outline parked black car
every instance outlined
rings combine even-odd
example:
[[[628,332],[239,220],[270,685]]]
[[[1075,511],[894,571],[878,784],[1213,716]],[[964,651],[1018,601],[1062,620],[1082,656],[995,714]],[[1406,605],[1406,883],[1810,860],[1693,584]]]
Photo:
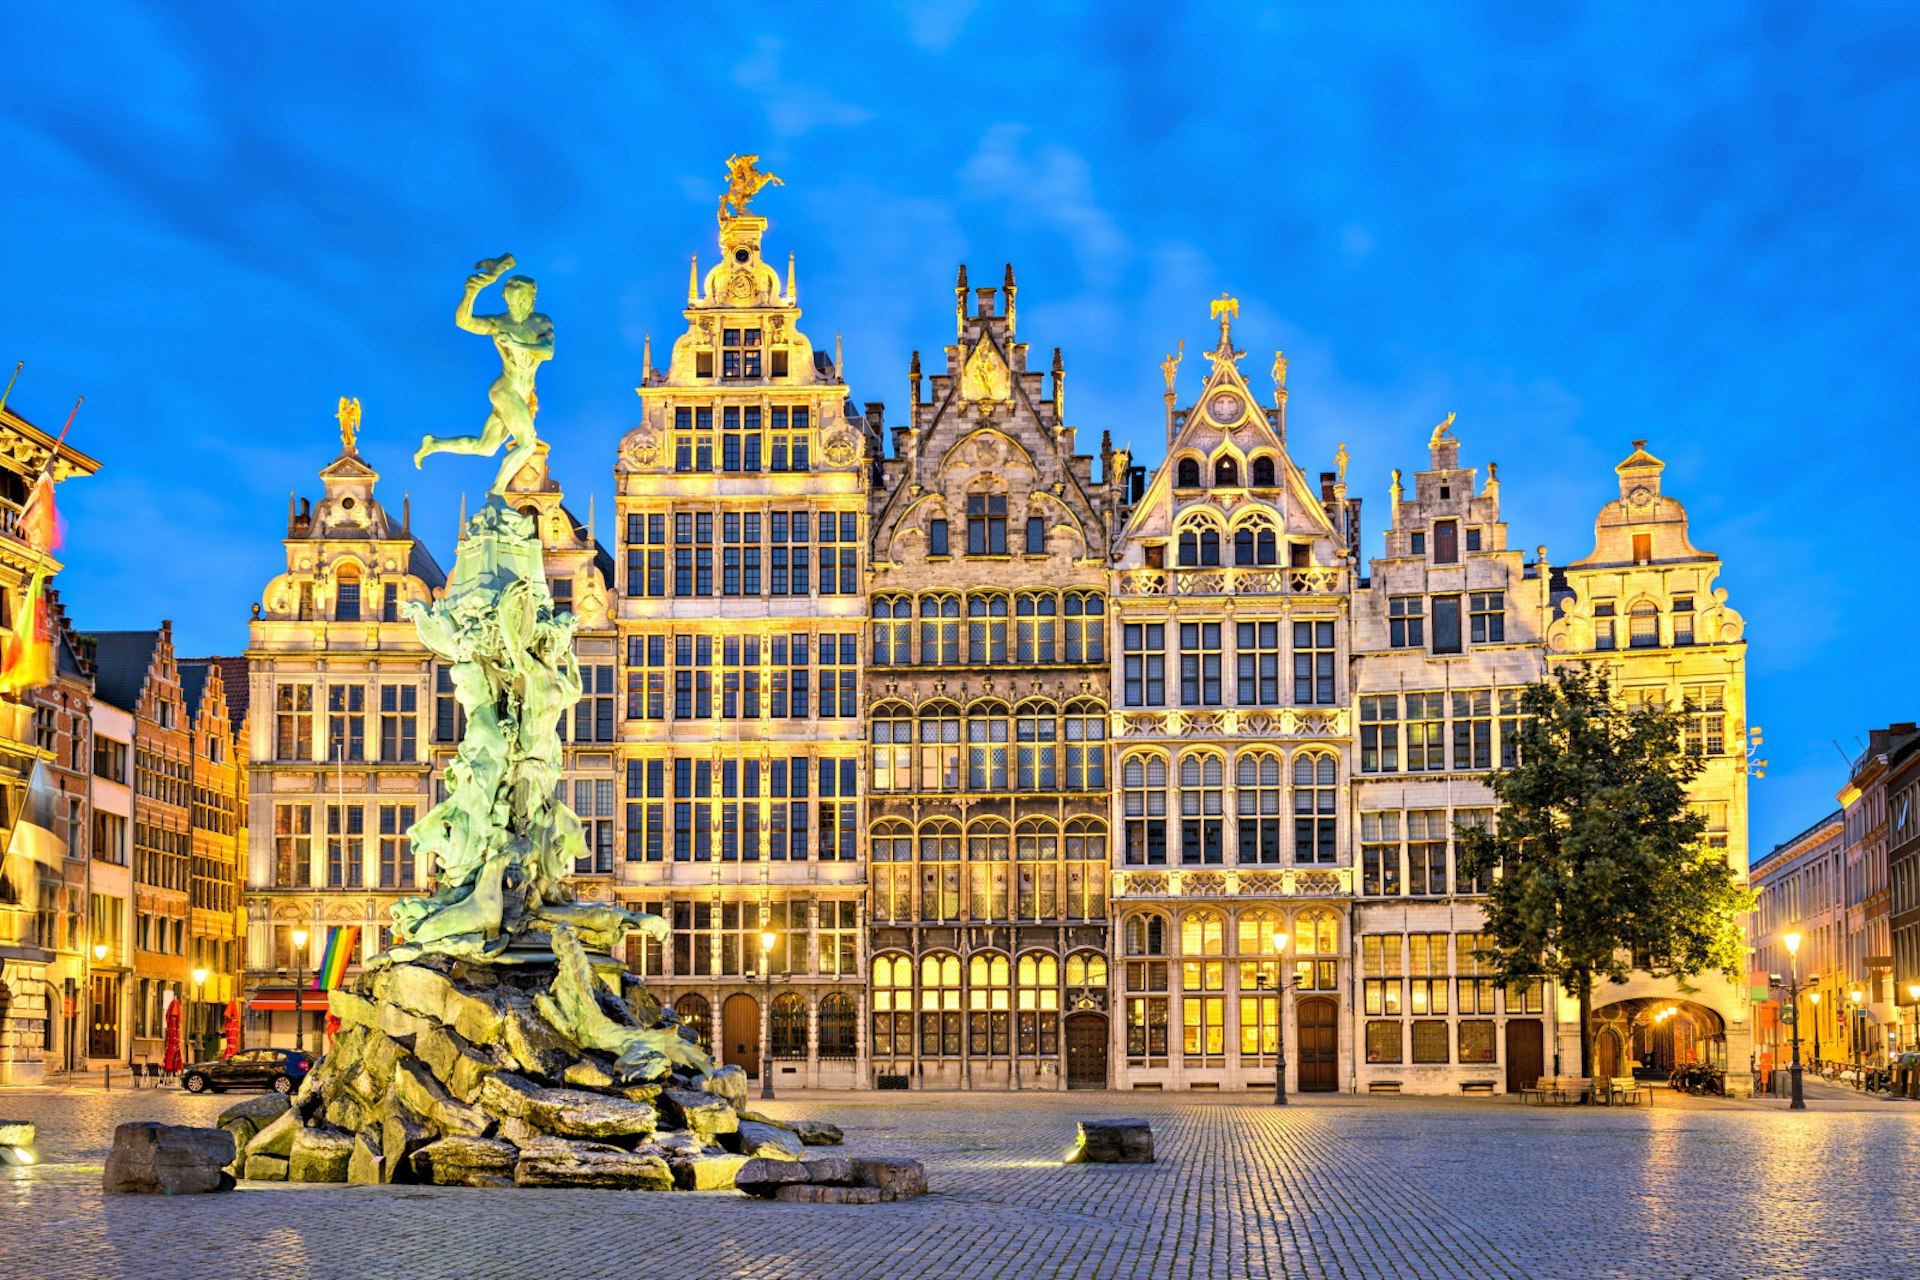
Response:
[[[300,1085],[312,1064],[312,1058],[303,1051],[273,1048],[243,1050],[216,1062],[197,1063],[186,1066],[182,1073],[182,1085],[189,1092],[221,1091],[233,1087],[257,1087],[289,1094]]]

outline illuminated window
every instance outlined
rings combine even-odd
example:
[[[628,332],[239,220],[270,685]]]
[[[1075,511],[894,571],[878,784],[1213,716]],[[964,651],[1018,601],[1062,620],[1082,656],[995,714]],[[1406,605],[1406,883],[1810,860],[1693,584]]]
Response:
[[[922,958],[920,969],[919,1007],[920,1011],[920,1051],[922,1057],[958,1057],[961,1052],[961,966],[958,956],[931,954]]]
[[[1008,959],[1002,955],[976,955],[970,958],[968,969],[968,1051],[971,1057],[1005,1057],[1011,1052],[1011,973]]]
[[[1166,762],[1163,757],[1134,755],[1127,758],[1122,765],[1123,803],[1126,827],[1126,861],[1129,866],[1166,865]]]

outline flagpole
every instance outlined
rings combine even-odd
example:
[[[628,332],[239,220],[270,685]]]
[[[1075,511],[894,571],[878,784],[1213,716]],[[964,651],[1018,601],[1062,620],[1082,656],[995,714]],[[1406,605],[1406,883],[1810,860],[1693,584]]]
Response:
[[[16,362],[16,368],[12,376],[10,377],[4,392],[0,392],[0,411],[4,409],[13,387],[24,367],[24,359]]]

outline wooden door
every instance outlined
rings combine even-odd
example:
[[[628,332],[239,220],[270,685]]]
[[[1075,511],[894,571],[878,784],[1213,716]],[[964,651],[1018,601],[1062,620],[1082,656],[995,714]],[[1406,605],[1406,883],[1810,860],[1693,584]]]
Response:
[[[1337,1061],[1338,1057],[1337,1006],[1331,999],[1316,997],[1300,1000],[1295,1009],[1298,1085],[1299,1092],[1326,1092],[1338,1090]]]
[[[740,1066],[749,1077],[758,1078],[760,1030],[759,1006],[754,997],[736,992],[725,1000],[722,1014],[721,1057],[724,1064]]]
[[[1593,1077],[1597,1080],[1607,1080],[1622,1076],[1622,1059],[1620,1039],[1612,1027],[1600,1032],[1594,1043],[1593,1054]]]
[[[94,1058],[117,1059],[119,1055],[119,978],[111,975],[95,975],[92,984],[89,1045],[89,1056]]]
[[[1516,1095],[1523,1089],[1532,1088],[1544,1072],[1544,1033],[1542,1020],[1537,1019],[1511,1019],[1506,1023],[1505,1038],[1506,1062],[1506,1091]]]
[[[1107,1053],[1108,1049],[1108,1021],[1104,1014],[1081,1012],[1066,1018],[1067,1087],[1071,1089],[1104,1089],[1108,1087]]]

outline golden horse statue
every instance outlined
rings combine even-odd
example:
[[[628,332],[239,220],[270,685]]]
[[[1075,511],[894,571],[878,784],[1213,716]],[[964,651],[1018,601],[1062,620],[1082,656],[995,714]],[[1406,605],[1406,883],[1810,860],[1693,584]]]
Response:
[[[737,217],[745,214],[752,198],[767,185],[784,186],[783,180],[772,174],[759,171],[755,168],[759,155],[733,155],[728,158],[728,188],[720,198],[718,217],[724,223],[731,216]]]

